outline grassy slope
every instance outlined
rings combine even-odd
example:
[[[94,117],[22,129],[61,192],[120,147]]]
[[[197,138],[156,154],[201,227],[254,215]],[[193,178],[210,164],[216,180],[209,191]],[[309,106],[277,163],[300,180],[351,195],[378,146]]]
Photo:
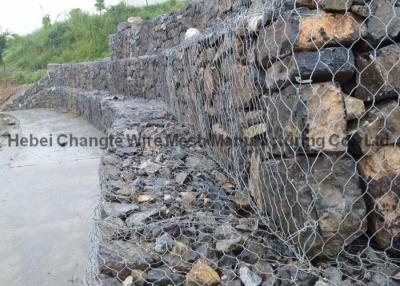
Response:
[[[1,109],[2,104],[6,102],[9,99],[16,95],[24,91],[28,86],[29,85],[20,85],[14,82],[8,81],[0,80],[0,109]]]
[[[54,23],[35,32],[26,36],[22,36],[14,35],[8,42],[4,57],[7,68],[7,73],[0,72],[0,78],[4,78],[21,83],[32,82],[36,81],[43,75],[48,63],[60,63],[88,61],[103,58],[108,56],[108,38],[109,34],[114,33],[119,23],[127,20],[127,18],[134,16],[139,16],[147,20],[179,8],[183,7],[183,1],[169,0],[161,4],[152,5],[145,7],[138,7],[128,6],[122,3],[118,5],[111,7],[101,15],[91,15],[78,9],[72,10],[69,15],[68,19],[62,22]]]

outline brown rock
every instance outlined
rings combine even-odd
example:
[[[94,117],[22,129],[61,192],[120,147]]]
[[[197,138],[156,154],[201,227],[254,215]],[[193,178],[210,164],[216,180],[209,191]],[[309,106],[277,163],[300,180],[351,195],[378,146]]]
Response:
[[[213,123],[212,130],[213,134],[217,136],[220,136],[224,138],[228,138],[229,136],[229,135],[222,125],[218,123],[214,124]]]
[[[257,172],[251,172],[251,176],[258,176],[249,180],[257,183],[252,183],[252,193],[261,194],[262,198],[259,207],[261,211],[266,211],[290,240],[302,249],[304,254],[311,258],[322,256],[335,257],[342,250],[344,245],[349,244],[366,230],[364,219],[366,215],[366,209],[358,183],[358,179],[355,173],[355,165],[353,159],[334,156],[323,156],[313,157],[309,156],[283,160],[274,160],[262,162],[258,160],[252,160],[252,164],[259,164],[259,166],[251,166],[251,170],[257,170]]]
[[[196,198],[194,193],[190,192],[182,192],[181,194],[184,205],[188,208],[194,208],[196,205]]]
[[[241,60],[241,59],[245,54],[246,45],[245,42],[245,38],[243,38],[237,35],[233,35],[229,41],[230,41],[228,45],[227,43],[228,47],[230,45],[232,46],[232,50],[234,57],[235,55],[240,62]],[[228,41],[227,38],[226,41]]]
[[[216,91],[215,75],[214,74],[212,70],[212,67],[208,66],[207,66],[204,71],[204,91],[207,97],[212,97]]]
[[[244,137],[248,139],[251,139],[255,137],[266,133],[267,131],[267,125],[263,123],[262,123],[250,127],[244,130]]]
[[[365,157],[359,164],[358,168],[362,177],[367,182],[372,181],[370,180],[378,181],[385,178],[389,178],[394,175],[398,174],[400,171],[400,147],[396,146],[386,146],[381,148],[376,152],[370,156]]]
[[[307,51],[316,50],[322,47],[353,44],[362,35],[366,35],[366,28],[358,18],[350,13],[344,15],[328,13],[324,11],[317,12],[306,9],[298,9],[295,11],[289,12],[277,21],[267,28],[261,31],[258,39],[257,48],[258,53],[257,56],[259,63],[265,67],[268,67],[279,58],[282,59],[294,50]]]
[[[227,58],[224,62],[222,69],[224,76],[231,84],[231,90],[227,93],[230,97],[226,98],[226,103],[234,108],[238,108],[243,109],[249,107],[252,99],[255,98],[258,93],[255,86],[251,80],[251,66],[246,66],[240,65],[230,62]]]
[[[369,228],[373,238],[382,249],[386,250],[400,252],[400,211],[399,207],[400,199],[400,147],[387,146],[380,149],[372,155],[364,158],[359,164],[359,171],[366,184],[366,199],[368,210],[370,214],[369,219]]]
[[[356,58],[356,67],[359,72],[358,77],[358,81],[359,85],[354,96],[365,101],[379,100],[387,98],[397,98],[400,90],[400,47],[396,44],[382,48],[376,52],[376,56],[372,53],[365,53]]]
[[[186,277],[187,279],[186,285],[189,286],[198,286],[200,285],[205,286],[209,286],[218,285],[220,281],[220,278],[217,272],[216,272],[210,267],[206,261],[201,260],[197,262],[196,263]]]
[[[345,99],[346,116],[347,120],[351,120],[359,118],[361,118],[365,112],[365,106],[363,101],[355,98],[354,97],[346,96]]]
[[[280,154],[293,155],[293,153],[310,153],[322,151],[343,152],[346,148],[343,143],[347,127],[344,104],[344,95],[339,87],[331,83],[321,83],[312,85],[304,85],[297,87],[291,86],[283,90],[280,94],[263,98],[267,116],[266,118],[268,129],[269,139],[266,143],[267,151],[276,154]]]
[[[163,257],[163,261],[167,264],[168,267],[173,269],[176,271],[185,272],[185,273],[190,271],[192,266],[193,265],[187,261],[190,261],[190,257],[193,253],[191,251],[188,246],[181,242],[177,241],[176,241],[174,246],[172,250],[167,254],[166,253]]]
[[[400,107],[396,100],[390,100],[392,101],[378,103],[370,108],[370,111],[360,120],[360,125],[354,138],[359,146],[362,154],[366,154],[375,152],[383,146],[389,145],[393,145],[400,142]]]
[[[149,195],[139,195],[136,199],[137,202],[140,203],[145,203],[154,201],[156,199],[153,196]]]
[[[265,184],[265,180],[263,177],[263,170],[261,166],[261,155],[257,152],[253,152],[251,156],[250,164],[249,185],[249,190],[251,195],[255,201],[258,208],[261,212],[265,212],[267,209],[266,205],[266,201],[263,195],[263,187]]]

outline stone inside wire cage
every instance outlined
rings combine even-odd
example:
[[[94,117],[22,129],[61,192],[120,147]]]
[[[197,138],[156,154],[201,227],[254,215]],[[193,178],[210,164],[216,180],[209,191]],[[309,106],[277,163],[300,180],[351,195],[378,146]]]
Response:
[[[169,135],[184,138],[201,138],[201,144],[167,145],[147,144],[108,149],[102,160],[102,198],[99,208],[88,285],[393,285],[399,284],[400,232],[400,149],[399,145],[400,123],[399,91],[400,85],[400,3],[392,0],[365,0],[217,1],[192,1],[185,9],[150,21],[132,19],[110,37],[111,60],[60,66],[27,94],[38,96],[32,104],[40,105],[51,86],[53,106],[63,106],[82,114],[114,136],[134,134],[165,140]],[[134,108],[130,100],[137,97],[165,102]],[[86,106],[93,111],[101,110],[102,118],[96,118],[80,106]],[[93,90],[107,91],[107,95],[93,94]]]

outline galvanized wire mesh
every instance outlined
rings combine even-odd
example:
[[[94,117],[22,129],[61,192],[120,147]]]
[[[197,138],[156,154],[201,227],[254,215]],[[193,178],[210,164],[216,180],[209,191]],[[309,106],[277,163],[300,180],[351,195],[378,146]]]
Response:
[[[399,281],[400,222],[399,209],[400,181],[400,120],[399,94],[400,56],[400,23],[398,2],[386,0],[354,1],[328,0],[314,1],[298,0],[285,2],[272,1],[221,23],[211,30],[198,33],[181,46],[165,52],[165,97],[185,128],[169,120],[147,122],[143,125],[126,127],[124,131],[163,137],[169,132],[185,138],[200,133],[211,156],[219,165],[208,159],[200,146],[178,147],[132,147],[110,151],[103,161],[104,177],[100,244],[98,260],[100,272],[95,285],[394,285]]]

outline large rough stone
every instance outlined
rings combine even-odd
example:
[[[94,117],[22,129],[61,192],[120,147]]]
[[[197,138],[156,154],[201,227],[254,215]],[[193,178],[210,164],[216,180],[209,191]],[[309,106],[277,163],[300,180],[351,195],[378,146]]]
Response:
[[[296,0],[296,2],[300,5],[306,6],[312,8],[316,8],[318,7],[324,10],[335,11],[345,11],[349,9],[353,2],[353,0]]]
[[[353,97],[347,96],[346,95],[345,100],[346,116],[347,120],[359,119],[360,118],[364,115],[366,111],[365,106],[363,101]]]
[[[257,44],[257,57],[259,62],[264,68],[268,67],[279,58],[282,59],[293,51],[307,51],[320,49],[322,47],[352,44],[358,40],[361,35],[366,35],[366,28],[355,16],[350,13],[344,15],[328,13],[323,11],[316,12],[300,8],[293,12],[289,12],[271,25],[260,32]]]
[[[197,29],[195,28],[191,28],[187,30],[185,34],[185,41],[193,41],[195,39],[200,37],[201,36],[201,32]]]
[[[119,24],[117,28],[118,32],[121,32],[126,30],[127,29],[131,27],[130,23],[126,22],[123,22]]]
[[[378,50],[375,56],[374,52],[370,53],[370,52],[362,54],[356,58],[356,67],[358,71],[358,83],[359,85],[355,93],[355,97],[366,101],[379,100],[387,98],[397,98],[399,94],[400,82],[400,48],[396,43]]]
[[[264,112],[261,110],[255,110],[257,111],[241,112],[239,115],[239,122],[241,127],[244,128],[248,128],[248,127],[262,123],[264,119]]]
[[[185,280],[185,276],[181,274],[172,272],[171,270],[166,267],[159,267],[161,268],[152,269],[148,271],[147,276],[147,281],[153,285],[165,286],[174,285],[183,285],[183,284]]]
[[[259,286],[262,282],[262,278],[253,272],[246,266],[242,267],[241,267],[239,271],[240,279],[245,286]]]
[[[371,11],[369,7],[370,6],[364,5],[353,5],[352,7],[351,5],[351,10],[353,13],[362,17],[365,18],[369,17],[371,15]]]
[[[250,139],[254,138],[255,137],[266,133],[268,129],[267,125],[263,123],[259,123],[261,124],[254,125],[244,130],[244,137]]]
[[[221,110],[226,109],[233,107],[241,110],[249,107],[253,99],[257,97],[258,93],[259,93],[251,79],[252,73],[252,66],[241,65],[234,62],[229,58],[224,59],[219,70],[220,75],[220,79],[223,79],[230,83],[229,90],[225,91],[220,98],[221,102],[217,102],[217,109]]]
[[[121,241],[110,241],[112,242],[100,244],[100,247],[98,256],[100,271],[103,274],[114,276],[118,276],[119,279],[124,280],[131,274],[131,271],[135,269],[140,270],[144,270],[150,267],[156,260],[144,247],[138,246],[134,241],[133,243]]]
[[[157,253],[163,253],[169,250],[174,246],[175,242],[174,238],[168,233],[164,233],[164,234],[157,238],[155,246],[155,248],[154,248]]]
[[[363,158],[359,164],[358,168],[363,179],[366,185],[366,198],[368,209],[370,213],[369,220],[369,228],[372,236],[381,248],[385,250],[400,252],[400,211],[399,207],[400,199],[400,147],[387,146],[380,148],[377,152],[370,156]]]
[[[107,202],[103,203],[102,208],[106,215],[109,216],[119,218],[117,217],[125,218],[125,217],[130,215],[134,211],[139,209],[139,206],[134,204],[118,203]]]
[[[274,154],[285,154],[292,157],[296,153],[310,153],[324,151],[341,152],[347,149],[344,142],[347,124],[346,120],[344,100],[344,95],[339,87],[331,83],[322,83],[318,84],[297,86],[299,87],[290,86],[274,96],[267,96],[263,98],[263,104],[266,114],[265,123],[268,128],[267,133],[267,141],[265,145],[265,151]]]
[[[130,227],[143,225],[152,217],[160,213],[158,209],[151,209],[141,212],[135,213],[129,216],[126,220],[126,224]]]
[[[99,229],[103,238],[108,239],[120,236],[123,232],[124,228],[126,227],[125,224],[120,218],[116,217],[107,217],[106,219],[102,220],[99,224]]]
[[[388,145],[393,145],[400,142],[400,107],[398,102],[394,100],[390,100],[390,101],[378,103],[370,108],[368,112],[361,118],[357,133],[354,137],[360,148],[361,154],[371,154],[375,152],[383,146]]]
[[[173,269],[176,271],[184,272],[186,273],[190,271],[192,267],[192,262],[200,256],[197,253],[192,251],[188,246],[181,242],[176,241],[174,246],[172,250],[167,254],[162,256],[162,260],[168,267]]]
[[[232,0],[222,0],[220,1],[219,2],[219,8],[221,12],[224,12],[229,11],[232,7],[234,1]]]
[[[328,48],[313,52],[295,52],[293,55],[275,63],[265,72],[264,76],[265,80],[261,79],[261,83],[265,89],[275,91],[286,87],[291,84],[306,82],[336,81],[343,84],[351,80],[354,70],[354,58],[352,52],[347,49],[342,47],[336,48]]]
[[[257,159],[251,162],[253,171],[251,177],[253,191],[258,197],[256,201],[261,211],[266,211],[273,219],[277,226],[289,237],[291,242],[297,245],[303,252],[311,258],[319,256],[335,257],[342,250],[344,245],[351,243],[366,230],[365,217],[366,219],[366,209],[358,182],[358,178],[356,174],[354,161],[350,158],[345,158],[338,156],[321,156],[315,157],[298,157],[294,159],[262,161]]]
[[[211,286],[218,285],[220,281],[220,278],[217,272],[210,267],[206,261],[200,260],[194,265],[192,269],[187,275],[187,281],[186,285],[189,286],[196,286],[200,285],[207,286]]]
[[[311,286],[311,285],[315,286],[315,284],[318,280],[318,277],[311,274],[306,270],[302,270],[303,267],[297,263],[289,263],[291,264],[283,265],[277,268],[276,272],[277,276],[276,280],[279,281],[283,281],[282,286],[291,286],[291,281],[296,281],[296,285],[301,286]],[[343,284],[343,286],[347,286],[349,285]]]
[[[393,41],[399,36],[400,30],[400,7],[395,7],[394,1],[388,0],[371,0],[370,6],[371,8],[371,17],[368,18],[367,26],[368,28],[368,39],[371,45],[376,45],[383,41],[388,40]]]
[[[132,270],[131,275],[133,283],[133,285],[138,286],[144,286],[146,282],[147,278],[147,276],[146,272],[139,270]]]
[[[240,249],[243,243],[244,238],[243,237],[238,231],[229,224],[224,224],[216,229],[215,231],[215,235],[216,243],[215,249],[220,252],[227,253]]]

